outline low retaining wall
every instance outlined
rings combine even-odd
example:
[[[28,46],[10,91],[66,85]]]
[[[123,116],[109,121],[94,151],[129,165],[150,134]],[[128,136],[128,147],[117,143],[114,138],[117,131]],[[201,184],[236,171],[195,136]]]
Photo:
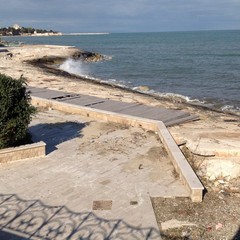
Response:
[[[30,144],[24,145],[17,147],[12,148],[8,148],[0,150],[0,163],[2,163],[19,160],[25,159],[38,157],[42,157],[46,155],[46,153],[45,149],[46,145],[45,143],[41,141],[41,142]]]
[[[159,122],[157,123],[159,136],[167,151],[170,156],[175,169],[180,176],[185,185],[189,190],[190,192],[190,196],[193,202],[198,202],[202,201],[203,193],[202,193],[204,188],[203,187],[190,165],[176,143],[168,130],[165,126],[163,122]]]
[[[157,131],[156,121],[154,120],[146,119],[138,117],[134,117],[129,115],[121,114],[107,111],[94,109],[89,107],[80,106],[68,103],[63,102],[59,102],[55,100],[50,100],[32,96],[31,102],[34,106],[39,107],[58,110],[64,112],[66,112],[72,114],[79,114],[83,116],[90,117],[90,118],[103,120],[126,125],[131,126],[137,127],[141,127],[148,130]]]
[[[96,119],[100,119],[106,121],[128,125],[136,127],[141,127],[147,130],[151,130],[157,132],[168,153],[177,172],[184,183],[189,192],[190,197],[193,202],[201,202],[203,197],[203,190],[204,188],[193,170],[172,137],[170,133],[166,127],[163,122],[138,117],[106,111],[89,108],[90,107],[79,106],[72,104],[50,100],[32,96],[32,104],[37,107],[41,107],[50,108],[72,114],[78,114]]]

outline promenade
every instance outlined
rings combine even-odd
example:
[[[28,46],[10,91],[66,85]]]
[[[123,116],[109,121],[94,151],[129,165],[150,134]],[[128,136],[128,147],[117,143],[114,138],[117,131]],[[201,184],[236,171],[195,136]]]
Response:
[[[0,172],[0,224],[1,230],[0,237],[8,239],[53,239],[161,239],[151,202],[151,197],[185,197],[190,196],[181,180],[174,173],[174,168],[167,154],[155,134],[138,128],[130,128],[117,124],[95,121],[78,115],[61,113],[53,110],[40,112],[32,121],[30,128],[34,141],[44,141],[47,145],[47,156],[43,158],[38,158],[15,162],[1,165]]]

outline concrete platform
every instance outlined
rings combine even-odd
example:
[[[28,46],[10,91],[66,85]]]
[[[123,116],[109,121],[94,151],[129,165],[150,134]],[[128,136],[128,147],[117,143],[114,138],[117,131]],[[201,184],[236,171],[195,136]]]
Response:
[[[41,114],[33,120],[30,129],[36,141],[42,140],[47,143],[47,157],[1,165],[0,172],[0,226],[3,234],[11,234],[13,239],[18,239],[19,234],[27,238],[38,239],[60,239],[76,239],[80,236],[90,239],[160,239],[160,235],[153,210],[150,198],[152,196],[172,197],[176,196],[187,197],[189,193],[180,179],[173,176],[174,168],[168,156],[163,151],[158,140],[154,134],[150,134],[139,128],[118,128],[109,124],[100,125],[100,130],[78,115],[67,115],[53,111],[46,114]]]
[[[0,225],[1,229],[0,237],[10,237],[15,240],[22,236],[28,239],[94,239],[161,239],[152,206],[150,197],[190,197],[194,201],[198,202],[202,200],[202,186],[184,157],[174,142],[165,125],[173,125],[198,118],[182,111],[150,107],[139,104],[133,104],[125,103],[83,95],[66,93],[45,89],[31,88],[34,104],[51,109],[57,109],[67,113],[58,115],[55,111],[51,116],[39,116],[32,122],[31,131],[35,137],[35,141],[43,141],[47,143],[47,157],[7,165],[1,167],[0,191],[2,202],[0,202]],[[106,121],[109,126],[114,123],[122,125],[123,129],[117,129],[115,125],[111,130],[97,132],[97,130],[92,131],[90,140],[84,137],[89,135],[89,124],[79,119],[85,117]],[[148,130],[155,132],[154,136],[149,135]],[[122,137],[128,134],[132,134],[129,139]],[[145,141],[140,137],[145,136]],[[133,133],[137,129],[137,133]]]
[[[183,181],[193,202],[201,202],[203,198],[203,190],[204,188],[188,162],[179,148],[168,130],[163,122],[129,115],[96,109],[91,108],[89,107],[76,105],[58,101],[45,99],[36,97],[32,97],[32,104],[36,106],[45,108],[58,110],[66,113],[75,114],[80,114],[81,116],[85,116],[90,117],[96,120],[103,120],[109,123],[116,123],[121,124],[126,126],[137,127],[156,132],[168,153],[171,157],[172,164],[174,165],[176,173],[178,174]]]
[[[164,122],[165,126],[170,126],[179,124],[190,121],[197,120],[199,116],[191,115],[187,112],[180,110],[173,110],[164,108],[148,106],[140,104],[137,104],[122,102],[85,95],[79,94],[74,94],[43,88],[37,88],[28,86],[28,89],[31,93],[31,97],[35,97],[67,103],[82,107],[89,107],[94,109],[107,111],[117,113],[133,116],[154,120],[160,121]]]

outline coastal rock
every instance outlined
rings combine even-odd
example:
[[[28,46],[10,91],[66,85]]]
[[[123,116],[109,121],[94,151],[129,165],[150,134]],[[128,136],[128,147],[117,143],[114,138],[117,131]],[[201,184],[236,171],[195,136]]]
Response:
[[[230,180],[235,178],[240,177],[240,147],[239,145],[240,137],[238,129],[238,118],[231,115],[231,122],[219,122],[209,119],[209,123],[207,125],[205,119],[192,123],[187,123],[179,127],[171,127],[170,131],[177,143],[179,142],[179,139],[186,139],[186,144],[181,147],[184,154],[198,175],[202,176],[210,180],[213,180],[224,177]],[[232,121],[233,118],[236,121]]]
[[[84,52],[78,51],[80,52],[76,52],[72,57],[75,59],[79,59],[83,61],[90,62],[96,62],[100,61],[105,60],[105,57],[102,55],[98,53],[92,52],[82,51]]]
[[[11,60],[13,58],[13,54],[7,50],[5,51],[0,51],[0,58],[2,58],[6,60]]]
[[[186,124],[180,128],[174,127],[170,128],[171,133],[176,140],[181,137],[185,139],[187,148],[194,154],[196,155],[208,157],[213,157],[213,156],[221,158],[238,157],[240,158],[240,148],[239,143],[240,137],[239,132],[234,130],[236,126],[232,124],[232,127],[229,123],[228,126],[223,127],[224,125],[219,123],[218,126],[213,123],[211,128],[205,126],[204,122],[198,121],[200,122],[190,123]]]
[[[228,157],[239,157],[240,159],[240,151],[239,142],[237,142],[238,134],[239,133],[233,133],[223,134],[216,132],[214,133],[206,134],[205,136],[201,135],[197,138],[190,139],[190,137],[187,141],[187,146],[190,150],[193,153],[197,155],[206,156]]]
[[[229,180],[240,177],[240,158],[238,157],[223,157],[198,155],[193,153],[188,149],[186,145],[181,145],[180,148],[194,170],[197,174],[199,176],[201,176],[208,180],[213,181],[217,179],[221,179],[223,178]]]
[[[58,64],[62,63],[65,59],[65,58],[57,56],[44,56],[41,58],[39,58],[32,61],[32,62],[45,64]]]
[[[229,180],[232,179],[240,177],[240,159],[238,158],[215,158],[211,159],[207,159],[202,162],[200,169],[200,171],[198,171],[199,175],[203,175],[204,176],[208,179],[212,181],[221,178],[225,178]]]
[[[184,226],[197,226],[196,224],[185,221],[180,221],[176,219],[172,219],[161,223],[161,228],[163,231],[173,228],[180,228]]]

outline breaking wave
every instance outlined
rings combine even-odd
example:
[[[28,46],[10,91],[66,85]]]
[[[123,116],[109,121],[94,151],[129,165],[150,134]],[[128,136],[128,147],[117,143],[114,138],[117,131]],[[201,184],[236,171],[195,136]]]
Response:
[[[70,73],[86,77],[88,76],[89,69],[88,68],[82,61],[78,60],[76,60],[69,58],[59,66],[60,69]]]

